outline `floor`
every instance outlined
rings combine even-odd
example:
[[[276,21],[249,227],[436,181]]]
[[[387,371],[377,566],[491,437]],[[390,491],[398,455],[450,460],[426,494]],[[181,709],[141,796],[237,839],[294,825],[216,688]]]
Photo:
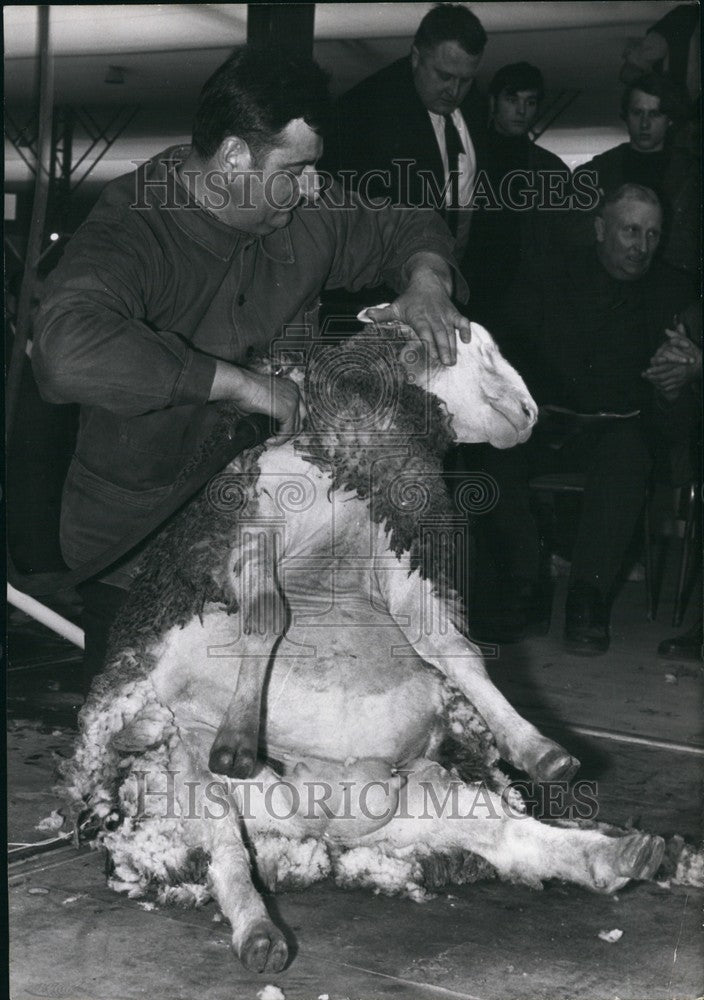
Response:
[[[56,758],[69,753],[77,706],[77,655],[68,645],[13,612],[8,690],[9,829],[12,851],[9,878],[12,1000],[39,997],[98,1000],[150,997],[154,1000],[253,1000],[267,984],[278,986],[288,1000],[375,1000],[379,998],[459,998],[481,1000],[657,1000],[699,997],[704,981],[704,957],[700,919],[704,890],[653,882],[635,884],[609,898],[554,882],[541,892],[493,882],[455,888],[423,904],[325,885],[268,899],[272,913],[293,944],[293,960],[282,974],[258,976],[246,973],[228,951],[228,931],[212,904],[196,911],[158,909],[119,897],[106,889],[101,853],[62,842],[50,819],[59,806],[50,789]],[[582,759],[581,777],[595,782],[600,819],[701,841],[701,781],[704,768],[701,665],[657,659],[657,641],[672,634],[670,590],[666,585],[657,622],[646,622],[643,582],[627,583],[614,610],[612,648],[606,656],[589,660],[566,655],[560,643],[563,580],[559,581],[551,635],[498,649],[487,661],[494,680],[523,712]],[[599,932],[618,928],[624,935],[614,944],[599,939]]]

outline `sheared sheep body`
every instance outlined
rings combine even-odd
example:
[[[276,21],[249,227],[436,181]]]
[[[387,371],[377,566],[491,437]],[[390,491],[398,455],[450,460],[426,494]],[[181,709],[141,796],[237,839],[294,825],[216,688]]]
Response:
[[[466,637],[449,561],[456,523],[442,477],[442,452],[454,437],[506,447],[528,437],[537,412],[519,376],[501,357],[486,331],[474,326],[472,344],[460,346],[456,368],[421,371],[395,336],[363,337],[309,359],[304,377],[310,417],[306,431],[291,445],[257,450],[235,461],[155,540],[114,633],[108,662],[83,711],[78,748],[64,771],[64,788],[77,813],[100,828],[99,840],[110,851],[113,887],[135,896],[154,889],[162,900],[198,904],[212,894],[233,926],[233,946],[248,968],[277,970],[286,962],[287,947],[251,882],[250,860],[266,886],[300,887],[331,875],[342,885],[364,885],[417,898],[448,880],[467,881],[492,873],[533,884],[555,876],[607,891],[651,872],[663,850],[656,838],[547,827],[527,817],[499,767],[500,756],[538,778],[562,777],[577,763],[520,717],[490,683],[477,648]],[[226,719],[236,718],[238,685],[253,672],[268,677],[261,718],[258,770],[250,781],[236,781],[208,768]]]

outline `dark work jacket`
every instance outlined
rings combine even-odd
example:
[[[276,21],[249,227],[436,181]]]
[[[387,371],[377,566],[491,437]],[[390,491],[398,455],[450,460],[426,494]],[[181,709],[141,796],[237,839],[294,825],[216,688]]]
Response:
[[[451,263],[452,239],[434,212],[368,211],[357,205],[335,209],[328,201],[316,206],[299,206],[287,227],[261,238],[229,227],[188,199],[184,188],[175,180],[175,166],[187,155],[187,148],[169,149],[137,171],[109,183],[89,217],[72,238],[58,267],[49,277],[36,321],[32,362],[40,392],[49,402],[82,404],[76,452],[65,485],[62,508],[62,551],[70,567],[97,555],[132,529],[165,497],[214,424],[215,407],[207,402],[218,359],[241,364],[251,347],[263,352],[292,327],[313,337],[322,287],[355,289],[384,280],[399,288],[402,264],[416,251],[435,251]]]
[[[355,172],[357,182],[350,185],[356,190],[360,178],[371,171],[389,171],[389,178],[374,177],[365,188],[370,197],[390,197],[395,204],[420,206],[424,204],[425,186],[422,179],[422,172],[435,179],[438,191],[443,191],[445,180],[441,155],[429,115],[417,93],[413,79],[410,56],[406,56],[384,68],[355,86],[338,100],[335,132],[329,138],[323,166],[332,172],[342,170]],[[460,108],[475,149],[478,168],[482,163],[487,116],[485,102],[473,83]]]

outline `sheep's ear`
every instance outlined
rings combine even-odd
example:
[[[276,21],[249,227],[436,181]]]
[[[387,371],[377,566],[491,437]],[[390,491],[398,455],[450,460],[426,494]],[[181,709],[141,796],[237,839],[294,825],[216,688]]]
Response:
[[[425,385],[429,383],[433,368],[431,364],[428,350],[425,344],[418,340],[414,339],[406,341],[400,345],[398,357],[409,381],[416,384]]]

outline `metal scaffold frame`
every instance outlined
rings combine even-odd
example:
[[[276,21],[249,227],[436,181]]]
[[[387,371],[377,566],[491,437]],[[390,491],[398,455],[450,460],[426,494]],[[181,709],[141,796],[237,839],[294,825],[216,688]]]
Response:
[[[121,106],[114,110],[96,109],[85,106],[58,105],[53,108],[50,144],[47,153],[49,194],[60,223],[71,197],[132,123],[140,110],[139,106]],[[5,135],[36,180],[39,160],[39,122],[34,115],[21,125],[11,112],[6,112]],[[77,140],[81,140],[82,152],[76,157]]]

